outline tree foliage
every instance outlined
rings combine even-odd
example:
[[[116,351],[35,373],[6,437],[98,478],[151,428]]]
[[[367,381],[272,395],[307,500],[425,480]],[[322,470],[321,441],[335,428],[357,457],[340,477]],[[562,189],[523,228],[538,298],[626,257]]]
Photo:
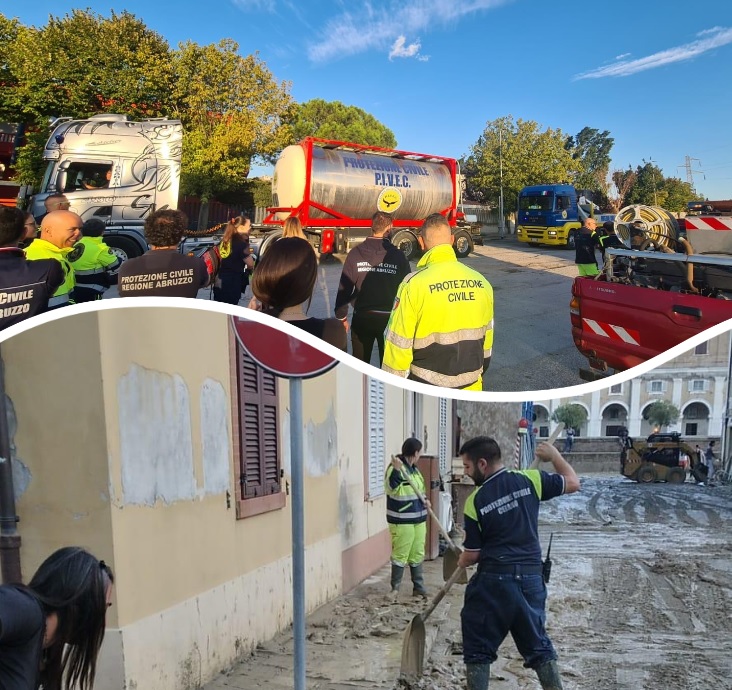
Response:
[[[292,105],[288,82],[278,83],[262,61],[255,55],[240,57],[237,42],[227,39],[202,47],[192,42],[182,43],[174,57],[176,113],[183,122],[185,132],[181,187],[182,193],[199,195],[206,199],[241,185],[247,176],[253,159],[271,160],[285,146],[293,141],[291,128],[282,122],[289,116]]]
[[[615,142],[607,130],[601,132],[597,129],[585,127],[576,135],[568,138],[565,147],[572,153],[572,157],[582,165],[575,181],[575,186],[579,188],[598,192],[607,197],[609,184],[608,179],[611,160],[610,153]]]
[[[570,403],[557,407],[552,415],[552,419],[556,422],[563,422],[566,428],[571,428],[578,430],[587,419],[587,412],[583,406],[575,403]]]
[[[567,137],[560,129],[547,129],[542,131],[538,123],[519,119],[515,123],[511,115],[488,122],[484,131],[472,147],[469,155],[463,162],[463,172],[466,177],[466,196],[473,200],[497,205],[500,196],[502,163],[502,184],[506,209],[514,208],[520,190],[526,185],[572,182],[582,170],[581,162],[573,157],[570,151],[565,148]]]
[[[313,99],[294,107],[291,123],[292,130],[296,141],[308,136],[392,148],[396,147],[397,141],[392,131],[372,115],[358,107],[345,105],[337,100],[329,102],[321,99]]]
[[[679,409],[671,403],[662,399],[653,403],[646,408],[643,413],[643,417],[655,426],[661,429],[677,422],[680,414]]]

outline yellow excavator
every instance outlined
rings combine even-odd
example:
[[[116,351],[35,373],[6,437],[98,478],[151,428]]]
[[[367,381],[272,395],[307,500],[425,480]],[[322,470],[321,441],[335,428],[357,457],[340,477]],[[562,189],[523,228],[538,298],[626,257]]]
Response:
[[[640,483],[649,483],[661,481],[677,484],[686,482],[688,472],[697,482],[705,480],[706,469],[697,450],[681,439],[681,435],[677,431],[667,433],[653,433],[646,440],[632,439],[625,434],[619,436],[621,447],[621,474]]]

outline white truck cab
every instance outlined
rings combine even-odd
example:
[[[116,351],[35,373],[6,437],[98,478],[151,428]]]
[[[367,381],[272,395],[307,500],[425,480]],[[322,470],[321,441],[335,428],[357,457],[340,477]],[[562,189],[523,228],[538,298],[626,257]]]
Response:
[[[104,220],[107,226],[104,239],[123,260],[143,254],[148,248],[143,229],[145,218],[153,211],[167,208],[176,209],[178,202],[183,131],[181,121],[162,118],[131,121],[123,114],[99,114],[83,120],[60,118],[52,123],[50,136],[44,150],[44,160],[48,161],[40,191],[32,198],[29,210],[36,217],[45,214],[44,199],[51,194],[63,193],[70,201],[70,209],[84,220],[94,217]]]

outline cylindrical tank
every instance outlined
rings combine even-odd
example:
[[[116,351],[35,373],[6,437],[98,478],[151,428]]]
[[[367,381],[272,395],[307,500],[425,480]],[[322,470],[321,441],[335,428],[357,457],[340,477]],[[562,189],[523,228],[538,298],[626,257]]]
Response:
[[[447,165],[443,163],[388,156],[384,155],[325,148],[313,144],[310,191],[309,200],[351,218],[367,220],[378,210],[390,212],[396,220],[408,219],[421,220],[433,213],[453,207],[454,181]],[[306,197],[306,173],[307,157],[305,144],[286,147],[276,163],[272,187],[274,206],[293,208],[299,206]],[[326,219],[334,217],[311,206],[306,210],[311,219]],[[277,214],[278,221],[287,218],[288,213]]]

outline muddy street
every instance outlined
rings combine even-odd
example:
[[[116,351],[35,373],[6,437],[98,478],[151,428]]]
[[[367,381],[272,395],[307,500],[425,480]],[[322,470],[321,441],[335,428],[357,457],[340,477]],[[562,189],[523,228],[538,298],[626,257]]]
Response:
[[[702,487],[691,483],[640,485],[618,476],[583,476],[582,492],[543,504],[540,525],[544,551],[553,532],[552,559],[554,563],[547,607],[548,629],[559,654],[559,663],[567,690],[688,690],[730,687],[732,669],[732,487]],[[349,594],[319,609],[307,619],[308,689],[341,690],[348,688],[405,688],[398,680],[403,632],[411,618],[427,604],[410,596],[411,589],[406,582],[396,604],[388,600],[388,568],[384,568]],[[428,652],[423,679],[411,686],[415,690],[445,690],[464,687],[459,617],[464,587],[456,585],[426,622]],[[211,690],[227,688],[292,688],[292,636],[286,632],[207,686]],[[491,668],[491,690],[539,689],[535,674],[525,668],[510,638],[500,648],[499,658]],[[436,593],[442,582],[442,563],[440,558],[427,564],[429,592]]]

